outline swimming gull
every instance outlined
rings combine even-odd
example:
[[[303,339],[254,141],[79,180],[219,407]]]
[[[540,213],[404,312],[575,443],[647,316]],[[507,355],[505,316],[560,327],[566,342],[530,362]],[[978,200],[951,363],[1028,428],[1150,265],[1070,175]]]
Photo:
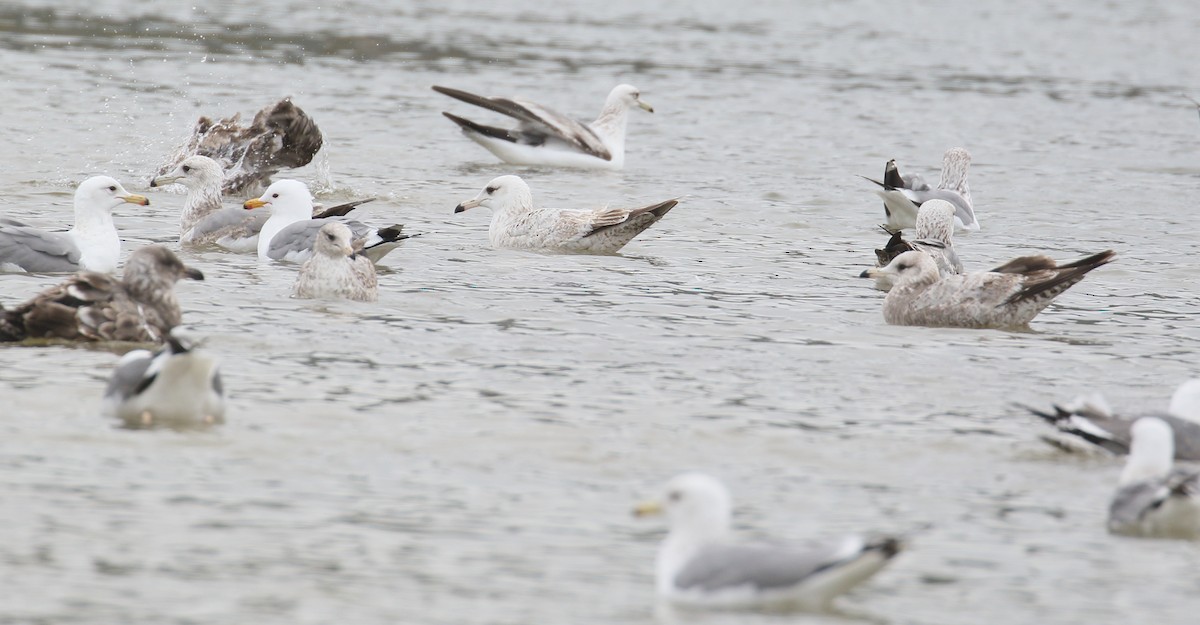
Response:
[[[488,233],[492,247],[557,253],[610,254],[618,251],[632,239],[660,219],[679,202],[674,199],[635,209],[607,208],[577,210],[534,208],[530,187],[520,178],[511,174],[493,179],[474,199],[460,203],[455,209],[455,214],[481,205],[494,211]]]
[[[212,425],[224,422],[225,410],[224,393],[216,359],[202,351],[193,349],[176,331],[166,337],[167,345],[153,353],[147,350],[134,350],[122,356],[110,376],[103,400],[103,414],[123,420],[125,427],[137,429],[158,426],[182,428]]]
[[[1133,423],[1140,417],[1153,416],[1166,422],[1174,433],[1174,458],[1179,461],[1200,462],[1200,379],[1192,379],[1181,384],[1174,393],[1166,412],[1151,412],[1135,417],[1126,417],[1114,414],[1102,397],[1077,398],[1065,406],[1053,405],[1053,412],[1042,411],[1028,406],[1020,405],[1069,436],[1109,452],[1120,455],[1129,453]],[[1051,444],[1066,448],[1066,444],[1057,439],[1047,439]]]
[[[885,167],[885,175],[883,183],[864,176],[863,178],[881,187],[876,193],[884,200],[887,222],[884,228],[892,232],[915,227],[918,208],[928,200],[939,199],[949,202],[955,207],[954,226],[956,234],[966,234],[981,229],[974,212],[969,189],[968,175],[971,158],[964,148],[951,148],[944,154],[941,180],[937,188],[932,188],[918,175],[904,178],[900,175],[893,159]]]
[[[1088,272],[1113,260],[1116,254],[1109,250],[1061,266],[1047,256],[1019,257],[993,270],[941,277],[936,262],[927,254],[917,251],[903,252],[885,267],[865,270],[860,277],[877,279],[882,275],[895,283],[884,299],[883,314],[888,324],[941,327],[994,328],[1023,328],[1058,295],[1084,278]]]
[[[170,250],[160,245],[150,245],[134,251],[126,261],[122,279],[118,280],[110,275],[96,272],[80,272],[21,305],[8,309],[0,305],[0,342],[21,341],[27,339],[60,339],[74,341],[103,341],[162,342],[170,330],[181,322],[182,313],[173,289],[176,281],[183,278],[203,280],[202,272],[188,267]]]
[[[521,123],[510,129],[484,125],[446,112],[442,114],[461,127],[463,134],[482,146],[507,163],[518,165],[538,165],[622,169],[624,161],[627,115],[631,107],[635,106],[652,113],[654,108],[641,99],[638,89],[628,84],[622,84],[612,88],[597,119],[589,123],[578,121],[541,105],[526,100],[480,96],[452,88],[433,86],[434,91],[514,118]]]
[[[294,286],[293,296],[299,298],[338,298],[371,302],[377,299],[377,280],[373,263],[365,256],[356,254],[352,244],[352,231],[344,224],[332,221],[321,226],[314,244],[312,257],[305,262],[300,271]]]
[[[1200,474],[1195,471],[1172,470],[1174,455],[1172,429],[1164,420],[1154,417],[1145,417],[1136,421],[1131,428],[1132,442],[1130,453],[1118,482],[1118,487],[1109,506],[1108,530],[1114,534],[1158,538],[1176,538],[1193,539],[1200,538]]]
[[[269,211],[247,211],[241,206],[223,206],[221,186],[224,176],[219,163],[205,156],[196,155],[187,158],[175,169],[152,180],[149,186],[157,187],[178,182],[188,190],[180,220],[180,244],[187,246],[203,246],[214,245],[237,253],[253,253],[257,251],[258,235],[269,215]],[[314,208],[313,218],[343,216],[361,204],[373,201],[373,197],[325,208]]]
[[[0,271],[20,271],[46,273],[62,273],[83,270],[102,272],[116,271],[120,252],[120,240],[112,219],[112,210],[125,203],[148,205],[149,201],[143,196],[129,193],[117,180],[107,176],[96,176],[86,180],[77,187],[74,196],[75,224],[68,232],[49,232],[12,219],[0,219]]]
[[[313,244],[321,227],[330,220],[346,224],[354,234],[356,246],[361,247],[363,254],[373,262],[377,262],[384,256],[398,246],[400,242],[415,235],[403,234],[403,226],[398,224],[384,228],[375,228],[343,216],[313,218],[313,199],[306,184],[293,180],[280,180],[272,184],[260,198],[248,200],[242,205],[248,210],[265,207],[269,210],[270,216],[262,227],[257,246],[258,256],[263,259],[303,262],[311,257]]]
[[[954,206],[943,200],[931,200],[921,206],[918,212],[915,230],[916,239],[909,241],[904,240],[901,231],[894,232],[884,249],[876,249],[876,265],[880,267],[885,266],[898,255],[906,251],[921,251],[933,258],[942,277],[963,273],[963,266],[953,246],[953,228]],[[878,276],[875,282],[876,288],[887,291],[892,287],[891,277],[888,273]]]
[[[285,168],[297,168],[308,164],[323,145],[322,135],[314,121],[287,97],[276,103],[265,107],[258,112],[248,127],[241,124],[240,113],[215,121],[207,117],[200,117],[192,133],[169,160],[158,168],[156,175],[160,176],[174,170],[188,157],[199,154],[217,160],[228,174],[224,179],[222,189],[225,194],[243,194],[256,193],[271,183],[270,177]]]
[[[690,607],[761,609],[828,609],[833,599],[869,578],[902,550],[900,539],[888,536],[875,537],[851,536],[818,545],[737,544],[730,541],[731,501],[727,489],[713,477],[699,473],[684,473],[668,481],[663,499],[639,505],[634,511],[637,516],[665,513],[669,527],[668,535],[659,548],[656,560],[656,585],[658,594],[673,604]]]

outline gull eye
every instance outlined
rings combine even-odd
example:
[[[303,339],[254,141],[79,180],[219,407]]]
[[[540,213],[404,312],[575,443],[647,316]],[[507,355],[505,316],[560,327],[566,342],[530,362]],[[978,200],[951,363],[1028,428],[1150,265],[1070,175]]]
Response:
[[[191,167],[184,164],[181,168],[184,173],[187,173],[191,171]]]
[[[911,267],[912,266],[906,263],[901,263],[896,267],[901,271],[905,270]]]
[[[272,196],[272,198],[278,198],[279,196],[279,194],[278,193],[274,193]]]
[[[499,188],[495,186],[490,186],[485,189],[485,192],[490,195],[494,193]]]
[[[326,238],[330,241],[334,241],[336,238],[334,234],[330,233],[326,233]]]
[[[111,192],[116,192],[117,188],[116,186],[109,186],[108,189]]]

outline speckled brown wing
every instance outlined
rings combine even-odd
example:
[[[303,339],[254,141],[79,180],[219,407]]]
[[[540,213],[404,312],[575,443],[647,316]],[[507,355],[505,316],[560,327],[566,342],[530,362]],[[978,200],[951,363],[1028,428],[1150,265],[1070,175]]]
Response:
[[[102,333],[106,323],[118,317],[121,304],[115,301],[122,294],[119,282],[114,278],[105,274],[84,271],[43,292],[21,305],[3,313],[3,320],[0,324],[0,341],[19,341],[29,338],[60,338],[70,340],[104,340]]]

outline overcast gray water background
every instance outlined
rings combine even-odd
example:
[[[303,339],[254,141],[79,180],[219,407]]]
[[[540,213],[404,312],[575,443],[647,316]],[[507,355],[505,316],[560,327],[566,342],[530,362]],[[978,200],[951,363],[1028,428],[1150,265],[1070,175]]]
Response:
[[[252,3],[17,2],[0,7],[0,212],[48,227],[69,227],[73,187],[89,174],[110,173],[153,204],[119,209],[125,254],[148,241],[175,243],[183,194],[147,188],[150,175],[201,115],[248,114],[286,94],[314,116],[327,137],[320,163],[296,172],[326,202],[376,195],[362,216],[425,233],[385,259],[378,305],[290,300],[296,267],[216,252],[184,253],[209,279],[179,285],[187,322],[221,358],[231,407],[227,426],[208,432],[122,431],[95,414],[114,353],[90,348],[0,348],[0,623],[654,623],[652,562],[663,524],[630,519],[629,508],[681,469],[707,469],[733,487],[741,535],[795,538],[862,530],[915,532],[909,552],[839,603],[844,615],[690,615],[686,623],[1194,623],[1200,607],[1200,545],[1109,537],[1103,523],[1119,460],[1063,455],[1038,441],[1044,431],[1010,401],[1040,405],[1097,389],[1125,412],[1164,407],[1176,384],[1199,373],[1196,186],[1200,178],[1200,119],[1179,92],[1200,96],[1200,6],[1194,3],[888,2],[462,2],[313,4],[272,0]],[[961,145],[972,151],[971,188],[983,230],[957,243],[966,266],[977,271],[1031,251],[1068,259],[1114,247],[1120,258],[1071,289],[1023,332],[898,328],[882,323],[881,295],[857,277],[880,244],[881,203],[857,174],[879,176],[889,157],[934,179],[944,148]],[[657,114],[631,113],[626,170],[614,173],[507,167],[461,136],[440,110],[493,120],[428,89],[435,83],[492,95],[520,95],[589,118],[618,81],[636,84]],[[616,257],[562,257],[489,250],[486,212],[451,213],[494,176],[519,172],[541,203],[562,207],[642,204],[680,195],[683,203]],[[0,302],[19,302],[58,278],[3,275]]]

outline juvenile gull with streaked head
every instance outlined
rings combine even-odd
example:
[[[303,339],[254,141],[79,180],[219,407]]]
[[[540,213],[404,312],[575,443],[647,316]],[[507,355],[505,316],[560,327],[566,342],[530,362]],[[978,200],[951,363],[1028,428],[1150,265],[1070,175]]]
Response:
[[[915,230],[916,239],[909,241],[904,240],[900,231],[896,231],[883,249],[876,249],[877,267],[885,266],[901,253],[914,250],[927,253],[937,264],[941,277],[963,273],[963,266],[953,246],[954,214],[954,206],[943,200],[934,199],[925,203],[919,208]],[[893,286],[890,274],[881,274],[875,281],[876,288],[886,291]]]
[[[338,222],[328,222],[321,227],[313,247],[313,255],[302,266],[294,286],[293,297],[308,298],[348,299],[358,301],[377,301],[377,278],[373,263],[365,256],[355,253],[352,243],[352,233],[346,225]]]

